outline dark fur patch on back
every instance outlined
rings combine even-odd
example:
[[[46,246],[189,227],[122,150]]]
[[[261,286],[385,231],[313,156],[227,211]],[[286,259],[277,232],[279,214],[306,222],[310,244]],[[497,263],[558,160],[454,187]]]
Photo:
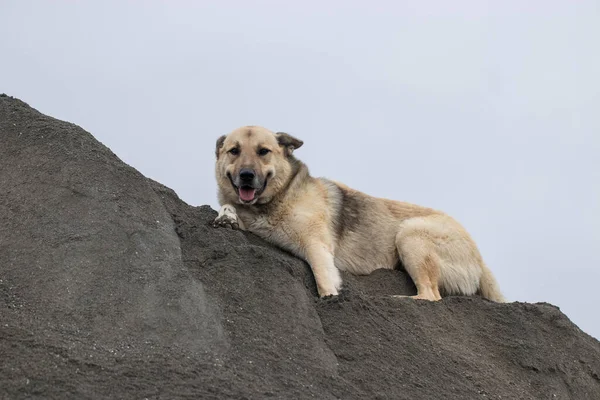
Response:
[[[335,218],[335,230],[338,240],[344,237],[348,233],[354,231],[360,223],[362,215],[365,211],[365,204],[358,198],[347,190],[339,187],[338,188],[340,195],[340,203],[337,218]]]

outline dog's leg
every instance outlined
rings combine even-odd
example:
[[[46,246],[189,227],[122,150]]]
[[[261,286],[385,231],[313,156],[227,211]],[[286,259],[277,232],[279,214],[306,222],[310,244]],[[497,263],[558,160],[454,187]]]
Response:
[[[419,235],[414,235],[406,236],[400,233],[396,236],[396,245],[401,259],[405,269],[411,277],[417,289],[417,296],[408,296],[415,299],[421,299],[434,301],[441,299],[438,284],[440,276],[441,262],[439,258],[432,249],[428,240]],[[396,297],[407,297],[407,296],[393,296]]]
[[[306,247],[306,259],[312,270],[317,286],[319,296],[323,297],[332,295],[337,296],[342,283],[339,271],[335,266],[333,252],[328,250],[326,246],[320,243],[317,243]]]
[[[218,215],[215,219],[213,223],[213,227],[229,227],[233,229],[240,229],[245,230],[242,221],[238,218],[237,213],[235,207],[229,204],[225,204],[220,208]]]

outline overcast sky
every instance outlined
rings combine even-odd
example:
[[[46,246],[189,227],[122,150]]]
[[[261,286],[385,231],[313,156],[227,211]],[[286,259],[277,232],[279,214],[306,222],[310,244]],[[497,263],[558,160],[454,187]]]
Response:
[[[555,303],[586,332],[600,338],[598,289],[600,273],[600,7],[597,1],[305,1],[99,1],[95,2],[0,0],[0,91],[18,97],[43,113],[81,125],[130,165],[175,190],[188,204],[217,206],[213,169],[215,138],[239,126],[251,124],[288,132],[304,140],[305,146],[295,153],[309,165],[313,175],[334,178],[369,194],[417,203],[446,211],[464,224],[474,237],[508,300]]]

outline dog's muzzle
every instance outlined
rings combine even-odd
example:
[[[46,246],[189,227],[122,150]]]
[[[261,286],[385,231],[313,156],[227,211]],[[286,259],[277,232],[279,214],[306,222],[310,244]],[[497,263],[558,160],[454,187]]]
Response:
[[[253,169],[246,168],[242,168],[235,178],[232,178],[231,175],[228,175],[232,185],[238,194],[240,201],[244,203],[253,203],[260,194],[265,189],[267,182],[266,178],[263,184]]]

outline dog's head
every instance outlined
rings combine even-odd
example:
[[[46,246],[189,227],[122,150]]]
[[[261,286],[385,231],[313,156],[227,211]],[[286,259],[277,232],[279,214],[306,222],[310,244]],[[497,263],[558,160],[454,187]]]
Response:
[[[216,176],[221,198],[227,202],[247,205],[268,203],[277,193],[283,189],[292,177],[294,159],[291,152],[302,146],[303,142],[283,132],[275,133],[265,128],[254,126],[247,126],[235,130],[229,134],[220,137],[216,144]]]

